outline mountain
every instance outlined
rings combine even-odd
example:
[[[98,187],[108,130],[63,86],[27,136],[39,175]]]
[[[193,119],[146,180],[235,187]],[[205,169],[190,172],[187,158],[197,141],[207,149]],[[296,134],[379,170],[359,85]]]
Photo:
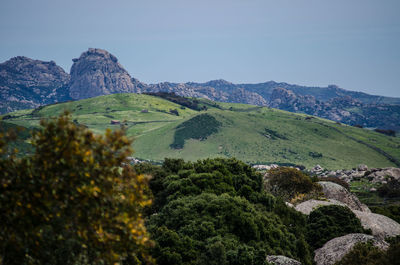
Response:
[[[70,97],[74,99],[80,99],[116,93],[128,93],[137,92],[137,91],[130,75],[118,62],[117,58],[113,55],[106,51],[101,49],[96,49],[90,48],[89,50],[81,54],[79,58],[73,60],[73,64],[71,68],[69,88]]]
[[[3,123],[12,124],[29,128],[37,128],[41,119],[60,115],[65,110],[69,110],[75,123],[86,126],[97,133],[104,133],[107,128],[115,129],[125,125],[127,135],[135,137],[134,148],[136,158],[162,161],[165,157],[178,158],[194,161],[210,157],[235,157],[248,163],[263,164],[275,163],[286,164],[298,164],[311,167],[317,164],[329,169],[353,168],[359,164],[366,164],[371,167],[381,167],[400,166],[400,138],[387,136],[373,131],[341,124],[327,120],[265,107],[241,104],[215,102],[204,99],[192,99],[169,96],[170,101],[153,95],[132,94],[116,94],[51,105],[33,110],[22,110],[3,116]]]
[[[39,106],[67,100],[69,99],[68,92],[68,84],[70,77],[66,72],[53,61],[47,62],[38,60],[34,60],[23,56],[18,56],[0,64],[0,113],[5,113],[13,111],[17,109],[35,108]]]
[[[73,60],[70,75],[53,62],[45,62],[22,57],[15,57],[0,65],[0,113],[6,113],[20,109],[33,108],[43,105],[70,100],[75,100],[117,93],[148,93],[165,92],[174,93],[180,96],[189,97],[203,98],[215,101],[250,104],[261,106],[268,106],[288,111],[313,115],[352,125],[374,128],[379,128],[400,131],[400,98],[394,98],[371,95],[360,92],[348,91],[333,85],[326,87],[309,87],[271,81],[257,84],[236,84],[223,80],[214,80],[203,83],[190,82],[186,83],[176,83],[166,82],[155,84],[146,84],[133,77],[118,63],[118,59],[107,51],[100,49],[89,48],[88,51],[82,53],[80,57]]]

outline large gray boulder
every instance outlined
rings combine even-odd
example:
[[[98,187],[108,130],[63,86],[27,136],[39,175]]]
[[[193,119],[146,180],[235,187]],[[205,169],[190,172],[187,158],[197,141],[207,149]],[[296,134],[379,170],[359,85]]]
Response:
[[[289,258],[285,256],[277,255],[278,256],[272,255],[266,257],[267,261],[268,262],[275,265],[301,265],[301,263],[299,261]]]
[[[333,239],[325,243],[323,247],[316,250],[315,253],[314,260],[316,263],[316,265],[331,265],[342,259],[346,254],[350,252],[355,245],[360,242],[367,242],[371,240],[374,245],[379,248],[386,250],[389,246],[389,244],[383,240],[374,237],[369,235],[361,234],[349,234],[344,236]]]
[[[331,199],[336,200],[343,203],[349,207],[350,209],[365,212],[371,212],[370,210],[366,205],[361,203],[357,197],[342,186],[338,184],[331,182],[330,182],[321,181],[317,183],[322,186],[324,195],[327,199]]]
[[[308,215],[314,210],[319,207],[324,206],[333,205],[348,206],[338,201],[332,199],[327,201],[315,200],[312,199],[301,203],[296,206],[295,209],[300,212],[304,214]]]
[[[395,236],[400,235],[400,224],[390,218],[383,215],[372,213],[363,212],[355,210],[353,210],[356,216],[360,219],[362,226],[366,229],[371,229],[373,235],[379,238],[384,239],[387,237],[391,237]]]

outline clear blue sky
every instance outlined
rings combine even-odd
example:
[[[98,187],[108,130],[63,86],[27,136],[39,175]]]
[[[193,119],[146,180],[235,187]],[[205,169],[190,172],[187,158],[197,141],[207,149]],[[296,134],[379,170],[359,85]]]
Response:
[[[329,84],[336,84],[346,89],[382,95],[400,97],[400,0],[228,0],[71,0],[0,0],[0,62],[18,55],[44,60],[54,60],[68,72],[72,64],[72,58],[77,57],[89,47],[103,48],[114,54],[131,75],[147,83],[166,81],[177,82],[196,81],[201,82],[220,78],[237,83],[254,83],[272,80],[305,85],[325,86]]]

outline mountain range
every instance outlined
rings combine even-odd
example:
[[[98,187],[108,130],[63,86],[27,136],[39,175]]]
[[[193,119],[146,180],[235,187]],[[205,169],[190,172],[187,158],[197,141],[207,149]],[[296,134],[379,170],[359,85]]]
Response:
[[[395,98],[371,95],[361,92],[348,91],[335,85],[331,85],[327,87],[309,87],[271,81],[255,84],[236,84],[223,80],[214,80],[203,83],[190,82],[186,83],[176,83],[164,82],[156,84],[146,84],[131,76],[123,67],[115,56],[102,49],[89,48],[88,51],[83,52],[79,58],[75,58],[69,75],[53,61],[47,62],[36,60],[21,56],[15,57],[5,62],[0,64],[0,113],[4,114],[17,110],[35,108],[44,105],[117,93],[144,93],[167,92],[186,97],[206,98],[215,101],[235,103],[241,103],[276,108],[293,112],[317,116],[339,122],[362,127],[387,129],[400,131],[400,98]]]

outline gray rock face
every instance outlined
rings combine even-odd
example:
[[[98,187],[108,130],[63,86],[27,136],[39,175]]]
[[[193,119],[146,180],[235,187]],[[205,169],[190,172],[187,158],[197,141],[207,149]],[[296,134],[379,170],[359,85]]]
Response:
[[[367,206],[361,203],[357,197],[351,193],[346,189],[340,185],[336,184],[337,183],[329,182],[322,181],[317,183],[321,185],[323,189],[323,193],[325,194],[326,198],[336,200],[343,203],[353,210],[356,210],[364,212],[371,212]]]
[[[263,97],[256,93],[248,91],[224,80],[215,80],[203,84],[195,83],[171,83],[167,82],[156,84],[148,85],[147,87],[143,88],[142,92],[165,92],[174,93],[180,96],[189,97],[193,97],[204,98],[215,101],[241,103],[263,106],[267,106],[267,101]]]
[[[27,108],[35,108],[41,105],[67,100],[69,99],[66,85],[69,83],[69,75],[60,67],[56,65],[53,61],[47,62],[38,60],[34,60],[23,56],[18,56],[0,64],[0,113],[10,112],[15,110]]]
[[[137,92],[136,88],[129,74],[118,62],[117,58],[105,50],[91,48],[85,52],[77,59],[73,59],[74,63],[71,68],[70,95],[72,99],[80,99],[115,93],[122,93]]]
[[[360,219],[362,226],[366,229],[371,229],[373,235],[379,238],[384,239],[387,237],[392,237],[400,235],[400,224],[390,218],[383,215],[372,213],[363,212],[355,210],[353,210],[356,216]]]
[[[375,246],[385,250],[389,247],[389,244],[383,240],[377,239],[372,236],[363,234],[349,234],[344,236],[333,239],[329,241],[321,248],[316,250],[314,260],[317,265],[331,265],[340,260],[349,252],[350,252],[355,245],[360,242],[367,242],[371,240]]]
[[[266,261],[270,263],[276,265],[301,265],[301,263],[296,260],[289,258],[285,256],[277,255],[279,256],[269,255],[271,256],[267,256]]]
[[[301,203],[296,206],[295,209],[300,212],[304,214],[309,215],[311,212],[319,207],[324,206],[333,205],[348,206],[343,203],[332,199],[327,201],[313,200],[309,200]]]

